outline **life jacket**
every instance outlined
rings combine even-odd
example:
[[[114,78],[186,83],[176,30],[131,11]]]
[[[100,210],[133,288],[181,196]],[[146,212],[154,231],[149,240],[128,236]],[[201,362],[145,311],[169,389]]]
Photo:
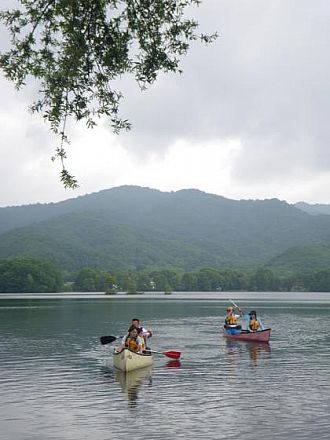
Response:
[[[138,343],[140,342],[138,338],[134,339],[127,337],[125,341],[125,347],[132,351],[137,352],[138,352],[141,346],[142,345]]]
[[[139,336],[141,344],[142,351],[146,349],[146,342],[143,336],[141,336],[143,337]]]
[[[259,324],[257,320],[257,319],[254,318],[250,320],[249,325],[250,330],[255,331],[257,331],[259,328]]]
[[[225,320],[225,324],[228,325],[237,325],[237,319],[235,315],[234,314],[230,314],[226,316]]]

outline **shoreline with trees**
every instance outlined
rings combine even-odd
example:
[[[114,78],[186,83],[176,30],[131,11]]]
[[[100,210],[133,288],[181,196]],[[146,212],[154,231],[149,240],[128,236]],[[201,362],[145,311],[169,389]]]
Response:
[[[103,291],[111,295],[121,291],[133,294],[154,291],[172,292],[177,291],[187,292],[240,291],[301,291],[330,292],[330,269],[294,272],[278,273],[268,268],[257,268],[253,270],[244,270],[229,268],[213,268],[209,267],[187,272],[175,268],[167,269],[161,269],[123,270],[112,273],[97,268],[87,267],[76,273],[61,272],[52,264],[28,257],[18,257],[14,258],[0,259],[0,293],[65,292],[98,292]]]

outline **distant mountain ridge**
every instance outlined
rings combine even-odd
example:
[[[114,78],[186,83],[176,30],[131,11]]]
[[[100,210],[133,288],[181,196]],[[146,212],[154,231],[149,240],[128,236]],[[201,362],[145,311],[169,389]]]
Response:
[[[303,202],[299,202],[294,204],[294,206],[302,210],[303,211],[308,213],[312,215],[324,214],[325,215],[330,215],[330,205],[326,204],[310,204]]]
[[[62,270],[73,271],[89,266],[111,271],[156,267],[160,268],[171,267],[188,271],[203,267],[227,267],[252,268],[273,261],[280,268],[280,256],[285,256],[290,248],[302,248],[305,258],[309,247],[313,248],[312,255],[315,260],[315,249],[330,244],[330,217],[323,215],[310,215],[300,208],[277,199],[259,200],[234,200],[192,189],[168,192],[134,186],[121,186],[57,203],[0,208],[0,258],[23,255],[30,256],[54,263]]]

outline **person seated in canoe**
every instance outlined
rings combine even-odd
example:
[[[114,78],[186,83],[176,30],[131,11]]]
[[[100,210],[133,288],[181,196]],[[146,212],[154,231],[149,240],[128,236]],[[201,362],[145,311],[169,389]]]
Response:
[[[133,318],[132,321],[132,326],[133,326],[140,330],[139,335],[141,337],[143,337],[145,345],[146,347],[147,345],[147,339],[151,338],[152,336],[152,331],[150,330],[148,330],[142,326],[140,319],[136,318]]]
[[[265,328],[262,322],[257,316],[257,314],[255,310],[252,310],[248,315],[249,319],[248,317],[249,324],[248,322],[248,331],[253,332],[262,331],[260,330],[265,330]],[[244,315],[244,318],[246,321],[247,323],[247,319],[245,317],[247,315]]]
[[[117,352],[121,352],[122,350],[126,348],[137,353],[142,353],[144,349],[144,343],[142,339],[138,334],[138,329],[133,325],[132,324],[128,330],[128,334],[123,338],[121,345],[116,349]]]
[[[142,344],[143,351],[147,350],[146,349],[146,342],[143,336],[143,330],[141,328],[137,328],[138,338],[139,336]]]
[[[224,328],[234,328],[238,330],[242,329],[241,328],[241,325],[238,325],[238,318],[242,317],[242,312],[239,308],[239,314],[235,314],[234,309],[233,307],[228,307],[227,310],[227,315],[226,313]]]
[[[249,313],[249,331],[254,332],[258,331],[260,328],[259,320],[257,318],[257,314],[254,310]]]

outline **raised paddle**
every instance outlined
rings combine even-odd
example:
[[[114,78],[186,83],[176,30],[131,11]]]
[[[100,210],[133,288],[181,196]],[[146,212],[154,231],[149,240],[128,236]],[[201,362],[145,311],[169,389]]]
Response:
[[[230,299],[228,300],[240,311],[242,311],[238,305],[233,301]]]
[[[240,308],[235,302],[230,299],[229,300],[242,314],[243,312]],[[260,318],[257,318],[258,321],[260,326],[261,330],[264,330],[265,328]],[[244,317],[242,318],[245,319]],[[245,316],[247,315],[243,315]]]

